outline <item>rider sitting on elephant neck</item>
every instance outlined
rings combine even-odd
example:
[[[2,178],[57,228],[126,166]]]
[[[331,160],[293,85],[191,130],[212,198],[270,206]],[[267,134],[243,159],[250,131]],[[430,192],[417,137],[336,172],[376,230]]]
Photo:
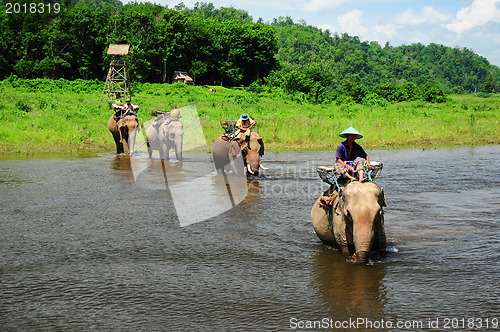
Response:
[[[175,106],[173,106],[171,112],[170,110],[170,115],[166,122],[166,124],[169,124],[174,121],[179,121],[182,116],[180,109],[179,109]]]
[[[338,135],[347,139],[338,145],[336,152],[336,162],[334,165],[335,173],[342,175],[352,181],[357,179],[348,172],[358,173],[358,178],[360,182],[364,181],[364,167],[370,167],[370,158],[364,150],[355,140],[363,137],[364,136],[351,126]],[[364,158],[362,159],[356,159],[358,158]]]
[[[131,99],[127,99],[126,102],[127,103],[123,105],[126,111],[125,112],[123,115],[124,117],[130,115],[136,116],[137,115],[133,112],[135,111],[134,105],[131,104]]]
[[[126,99],[126,103],[122,105],[117,106],[116,104],[115,106],[115,110],[118,109],[118,110],[115,114],[115,119],[117,122],[120,117],[125,117],[131,115],[131,116],[135,116],[137,115],[133,112],[138,110],[139,108],[138,106],[131,104],[131,99]]]
[[[250,118],[248,114],[244,113],[243,113],[237,121],[236,126],[238,130],[236,133],[237,136],[240,133],[244,133],[245,137],[245,141],[248,143],[249,142],[252,129],[256,124],[256,121]]]

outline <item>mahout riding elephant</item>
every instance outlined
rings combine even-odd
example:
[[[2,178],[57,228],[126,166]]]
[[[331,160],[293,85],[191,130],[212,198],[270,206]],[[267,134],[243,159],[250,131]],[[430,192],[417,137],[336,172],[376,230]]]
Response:
[[[333,204],[321,205],[322,197],[318,198],[311,210],[311,218],[313,227],[317,235],[323,243],[332,245],[339,250],[351,256],[352,263],[366,264],[372,253],[383,250],[386,246],[386,239],[384,227],[384,216],[383,207],[386,206],[383,189],[373,182],[360,182],[356,181],[348,184],[342,191],[341,195],[336,197]]]
[[[232,170],[235,174],[240,175],[245,168],[248,175],[259,175],[259,169],[267,170],[267,168],[262,165],[260,159],[264,152],[264,144],[259,134],[252,132],[247,138],[243,133],[232,139],[231,139],[224,135],[219,136],[214,143],[213,148],[213,157],[216,168],[219,172],[222,171]],[[243,162],[242,164],[241,161],[240,154],[242,156]]]
[[[179,121],[172,121],[166,120],[161,117],[157,117],[147,129],[146,133],[148,140],[148,152],[151,159],[153,150],[158,150],[160,154],[160,159],[165,160],[169,160],[169,151],[174,148],[177,160],[182,161],[182,149],[184,132],[182,123]]]
[[[137,116],[133,115],[122,116],[112,115],[109,119],[108,123],[108,127],[113,136],[116,146],[116,154],[124,153],[130,155],[134,154],[134,147],[136,138],[136,134],[139,129],[139,124]]]

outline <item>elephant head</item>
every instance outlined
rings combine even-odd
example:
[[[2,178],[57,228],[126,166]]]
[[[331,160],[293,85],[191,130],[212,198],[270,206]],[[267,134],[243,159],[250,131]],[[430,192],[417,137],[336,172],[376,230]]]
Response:
[[[385,204],[383,189],[373,182],[355,182],[349,183],[342,191],[342,194],[337,196],[333,202],[325,204],[320,196],[311,209],[311,218],[313,227],[317,235],[324,243],[332,245],[344,253],[352,255],[350,261],[361,264],[367,262],[371,253],[386,248],[386,240],[384,228],[384,219],[383,208]]]
[[[345,226],[345,231],[339,230],[339,237],[345,232],[345,239],[347,242],[349,251],[352,255],[352,261],[356,263],[366,263],[372,251],[376,251],[385,248],[386,244],[386,240],[384,228],[384,219],[383,208],[385,204],[383,189],[376,184],[371,182],[362,183],[358,182],[352,182],[346,186],[339,198],[336,213],[335,224],[338,220],[340,225]]]
[[[116,145],[117,153],[133,154],[136,136],[137,131],[139,126],[138,119],[135,115],[130,115],[123,117],[118,117],[114,115],[110,117],[108,123],[108,127],[113,136]]]
[[[268,169],[261,164],[261,158],[264,154],[264,144],[260,136],[260,135],[252,131],[250,137],[240,136],[239,139],[240,149],[243,156],[245,166],[247,170],[248,174],[255,175],[259,175],[259,169],[267,170]]]
[[[169,159],[169,150],[174,148],[177,160],[182,161],[182,150],[184,130],[183,129],[183,124],[179,121],[167,121],[161,125],[158,134],[159,139],[160,143],[160,159]]]
[[[137,130],[139,125],[137,116],[133,115],[129,115],[121,118],[120,119],[117,124],[118,128],[124,148],[124,153],[131,155],[134,153],[134,149],[136,137]]]

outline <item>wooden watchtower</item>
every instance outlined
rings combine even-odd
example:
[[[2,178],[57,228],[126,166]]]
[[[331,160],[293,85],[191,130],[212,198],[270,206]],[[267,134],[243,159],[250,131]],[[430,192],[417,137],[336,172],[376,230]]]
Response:
[[[129,53],[130,45],[126,44],[110,44],[107,53],[113,57],[111,61],[103,91],[109,98],[125,97],[126,96],[130,97],[129,85],[127,67],[127,62],[126,57]]]

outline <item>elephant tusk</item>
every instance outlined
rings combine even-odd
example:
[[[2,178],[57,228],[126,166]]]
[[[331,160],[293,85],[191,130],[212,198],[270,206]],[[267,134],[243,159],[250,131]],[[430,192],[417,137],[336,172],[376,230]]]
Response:
[[[264,167],[261,163],[259,167],[263,170],[267,170],[266,171],[270,169],[268,167]]]
[[[252,170],[250,164],[247,164],[247,169],[249,173],[253,175],[254,174],[255,174]]]

